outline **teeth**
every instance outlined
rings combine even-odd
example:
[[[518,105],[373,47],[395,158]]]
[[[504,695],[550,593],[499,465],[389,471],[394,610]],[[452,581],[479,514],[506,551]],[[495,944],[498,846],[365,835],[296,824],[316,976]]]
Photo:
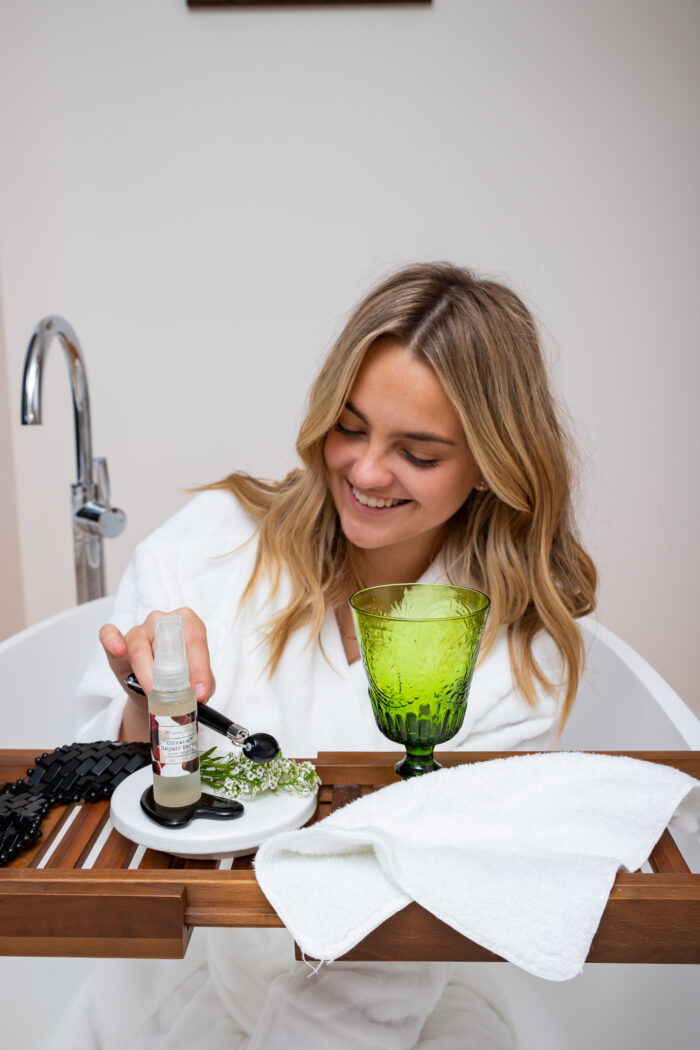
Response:
[[[375,508],[385,508],[395,506],[406,501],[397,499],[395,500],[384,500],[371,497],[365,497],[353,485],[352,490],[353,494],[358,501],[363,505]]]

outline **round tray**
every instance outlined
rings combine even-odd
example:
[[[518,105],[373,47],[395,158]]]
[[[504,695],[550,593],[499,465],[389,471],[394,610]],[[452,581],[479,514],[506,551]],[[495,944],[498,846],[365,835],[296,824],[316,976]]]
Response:
[[[148,818],[141,809],[140,800],[143,791],[152,784],[152,771],[150,767],[144,767],[125,779],[115,790],[111,800],[110,816],[116,830],[130,840],[145,847],[169,853],[185,859],[216,859],[240,856],[252,853],[266,840],[279,832],[299,828],[309,820],[316,808],[316,794],[300,796],[295,794],[265,792],[250,800],[241,800],[244,807],[244,815],[234,820],[221,821],[197,818],[184,828],[171,829],[160,826]]]

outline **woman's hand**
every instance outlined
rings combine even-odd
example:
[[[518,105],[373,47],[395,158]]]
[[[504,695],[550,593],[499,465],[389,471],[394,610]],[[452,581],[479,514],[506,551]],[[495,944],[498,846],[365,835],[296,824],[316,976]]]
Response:
[[[133,627],[124,635],[113,624],[106,624],[101,628],[99,637],[112,671],[122,687],[126,689],[128,699],[120,732],[120,740],[149,740],[146,697],[134,693],[125,686],[126,677],[133,672],[147,695],[151,691],[153,680],[153,649],[156,618],[166,614],[160,611],[153,611],[146,619],[143,624]],[[215,680],[211,669],[205,624],[190,608],[179,608],[173,612],[183,617],[186,648],[190,674],[190,683],[195,689],[198,701],[207,702],[215,690]]]

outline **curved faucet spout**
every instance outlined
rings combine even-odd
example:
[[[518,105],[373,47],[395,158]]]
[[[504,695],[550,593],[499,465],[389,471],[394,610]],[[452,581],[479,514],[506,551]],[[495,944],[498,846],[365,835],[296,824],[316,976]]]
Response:
[[[103,457],[93,460],[90,409],[86,369],[77,336],[66,320],[56,315],[43,318],[35,327],[28,346],[23,373],[21,415],[23,424],[41,424],[42,380],[45,357],[54,338],[58,338],[63,347],[69,367],[74,414],[78,481],[71,485],[71,506],[77,594],[79,603],[103,596],[105,592],[103,538],[116,537],[124,530],[126,519],[124,513],[111,505],[107,464]]]
[[[41,424],[42,378],[45,357],[54,338],[58,338],[64,350],[69,369],[73,403],[76,442],[77,482],[82,485],[91,485],[93,481],[93,468],[90,409],[86,371],[80,345],[72,326],[60,316],[52,315],[44,318],[36,325],[30,340],[25,361],[22,386],[22,424]]]

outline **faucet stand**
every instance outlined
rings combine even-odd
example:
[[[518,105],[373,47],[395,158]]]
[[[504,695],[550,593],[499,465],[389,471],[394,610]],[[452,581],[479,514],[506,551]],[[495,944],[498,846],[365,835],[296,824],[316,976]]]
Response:
[[[71,492],[74,555],[77,603],[81,604],[106,595],[102,536],[88,534],[80,524],[77,512],[94,494],[87,495],[88,490],[94,489],[95,485],[72,484]]]

